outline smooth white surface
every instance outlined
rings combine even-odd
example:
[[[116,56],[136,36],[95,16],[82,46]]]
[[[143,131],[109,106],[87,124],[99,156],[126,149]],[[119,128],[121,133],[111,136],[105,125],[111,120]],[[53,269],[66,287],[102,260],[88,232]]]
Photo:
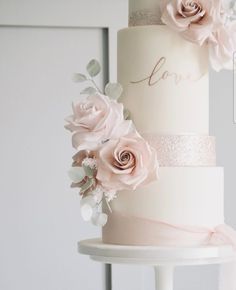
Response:
[[[222,246],[218,247],[214,246],[200,247],[189,247],[181,248],[140,246],[125,246],[105,244],[99,239],[91,239],[87,240],[83,240],[79,242],[79,251],[81,254],[88,255],[94,260],[106,263],[131,264],[154,265],[173,265],[171,266],[196,265],[215,264],[221,263],[235,259],[235,255],[231,246]]]
[[[161,167],[159,170],[159,180],[134,191],[123,191],[119,192],[118,197],[111,202],[112,211],[121,214],[165,222],[172,224],[213,227],[224,223],[224,183],[223,168],[217,167]],[[124,235],[127,233],[124,228]]]
[[[121,99],[125,107],[129,109],[132,118],[138,130],[143,133],[153,133],[162,135],[169,134],[181,135],[194,133],[203,135],[209,133],[209,102],[208,55],[206,47],[200,47],[185,40],[165,26],[159,25],[155,26],[145,26],[128,28],[118,32],[118,80],[122,85],[124,89],[124,93]],[[184,78],[190,75],[194,81],[184,79],[177,83],[175,81],[177,75]],[[165,63],[156,65],[163,56],[165,59]],[[151,87],[147,78],[151,76],[153,70],[155,73],[151,79]],[[131,83],[142,80],[144,81],[137,83]]]

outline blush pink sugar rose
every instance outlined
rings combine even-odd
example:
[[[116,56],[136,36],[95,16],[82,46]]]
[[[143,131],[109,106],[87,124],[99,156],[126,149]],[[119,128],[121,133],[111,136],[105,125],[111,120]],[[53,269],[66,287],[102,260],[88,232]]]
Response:
[[[66,121],[69,123],[64,127],[69,130],[73,133],[72,140],[73,147],[79,150],[94,150],[98,149],[101,144],[107,140],[111,138],[117,138],[132,131],[132,121],[124,120],[123,111],[124,109],[122,104],[115,101],[104,95],[98,93],[94,95],[88,96],[85,100],[73,105],[73,115],[67,118]]]
[[[209,50],[210,54],[209,54],[212,67],[217,71],[220,71],[222,68],[227,69],[233,69],[233,55],[236,50],[236,20],[228,25],[219,27],[218,30],[213,33],[209,41]]]
[[[119,190],[126,189],[135,190],[138,186],[146,184],[157,179],[158,162],[157,160],[156,151],[136,132],[117,139],[111,140],[105,144],[98,152],[98,169],[96,177],[105,188]]]
[[[176,31],[180,32],[184,38],[190,41],[201,45],[205,42],[212,32],[215,26],[216,25],[221,22],[221,14],[222,6],[220,0],[163,0],[161,1],[162,19],[163,23],[164,23]]]

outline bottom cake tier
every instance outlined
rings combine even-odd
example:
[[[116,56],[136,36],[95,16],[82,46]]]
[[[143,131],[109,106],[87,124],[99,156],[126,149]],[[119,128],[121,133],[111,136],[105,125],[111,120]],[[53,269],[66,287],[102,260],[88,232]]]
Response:
[[[104,204],[104,209],[109,216],[108,222],[103,228],[102,238],[104,243],[127,245],[175,245],[174,237],[170,241],[172,228],[174,233],[180,236],[181,232],[174,230],[185,227],[185,232],[191,232],[192,228],[200,232],[206,229],[213,229],[217,226],[224,223],[224,183],[223,168],[217,167],[161,167],[159,171],[159,180],[153,183],[134,191],[122,191],[118,193],[118,197],[112,201],[111,205],[112,213]],[[183,245],[192,245],[191,239],[186,242],[183,234]],[[161,236],[159,232],[164,228],[168,228],[168,235],[164,230]]]

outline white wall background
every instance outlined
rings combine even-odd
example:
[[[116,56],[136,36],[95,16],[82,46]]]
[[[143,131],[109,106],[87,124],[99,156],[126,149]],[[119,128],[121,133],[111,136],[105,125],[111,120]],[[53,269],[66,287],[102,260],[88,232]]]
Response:
[[[0,276],[0,289],[7,290],[25,289],[74,290],[81,289],[83,284],[89,289],[102,288],[102,280],[101,265],[90,262],[86,257],[77,255],[76,242],[85,237],[92,237],[99,234],[97,229],[85,226],[79,216],[79,197],[69,188],[70,183],[66,173],[70,165],[73,152],[70,145],[70,136],[63,128],[64,122],[63,118],[70,112],[72,99],[79,95],[79,87],[71,81],[72,73],[86,66],[88,55],[103,60],[103,30],[97,29],[0,28],[0,35],[1,42],[0,51],[0,74],[1,84],[0,113],[1,134],[0,167],[1,172],[0,185],[1,195],[0,208],[1,239]],[[92,272],[94,279],[89,279]],[[80,40],[86,38],[86,43]]]
[[[80,87],[71,81],[71,73],[83,70],[89,60],[94,57],[101,60],[105,71],[107,67],[107,34],[104,29],[90,27],[100,23],[100,28],[109,13],[117,28],[123,26],[125,15],[127,14],[125,0],[107,0],[70,0],[52,1],[20,0],[0,0],[0,24],[5,24],[0,30],[0,210],[0,290],[104,290],[102,266],[77,253],[77,240],[100,235],[98,229],[86,224],[81,220],[79,212],[79,198],[69,187],[69,180],[66,174],[73,151],[70,146],[69,135],[63,128],[64,123],[63,119],[70,111],[71,101],[79,95]],[[211,133],[217,137],[218,151],[218,163],[225,166],[225,199],[226,221],[236,227],[235,199],[236,126],[233,122],[233,72],[211,73]],[[146,267],[114,265],[113,270],[113,290],[150,290],[154,288],[153,269]],[[176,290],[216,290],[217,267],[201,267],[179,268],[176,273]],[[120,10],[113,9],[115,3],[119,3]],[[104,81],[104,76],[98,80],[101,85]],[[34,16],[26,10],[35,11]],[[28,27],[32,23],[35,27]],[[40,27],[43,22],[45,27]]]

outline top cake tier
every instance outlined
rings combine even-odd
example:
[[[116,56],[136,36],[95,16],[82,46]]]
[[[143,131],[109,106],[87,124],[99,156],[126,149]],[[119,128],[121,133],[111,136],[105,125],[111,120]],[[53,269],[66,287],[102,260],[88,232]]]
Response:
[[[162,24],[161,19],[161,15],[159,5],[159,1],[157,0],[129,0],[129,26],[150,25]]]

